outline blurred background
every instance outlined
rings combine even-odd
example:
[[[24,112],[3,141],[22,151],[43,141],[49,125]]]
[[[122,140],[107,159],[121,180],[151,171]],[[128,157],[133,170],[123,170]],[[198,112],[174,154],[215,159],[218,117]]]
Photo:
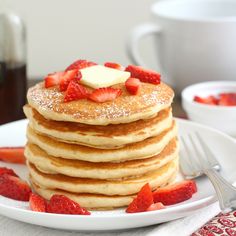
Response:
[[[126,53],[125,47],[127,36],[133,27],[139,24],[150,20],[150,6],[155,0],[127,0],[129,1],[122,0],[118,1],[112,0],[101,0],[97,1],[91,0],[43,0],[39,1],[33,0],[0,0],[1,6],[5,5],[9,9],[10,9],[24,20],[27,31],[27,71],[29,79],[40,78],[50,72],[61,70],[78,58],[83,58],[101,63],[108,61],[114,61],[126,65],[130,62]],[[153,48],[148,44],[153,43],[153,37],[148,37],[140,43],[141,52],[150,67],[155,66]]]

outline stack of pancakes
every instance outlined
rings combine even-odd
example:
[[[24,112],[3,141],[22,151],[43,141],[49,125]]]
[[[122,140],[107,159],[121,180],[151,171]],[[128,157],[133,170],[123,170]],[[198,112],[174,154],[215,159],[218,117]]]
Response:
[[[171,104],[174,96],[172,89],[163,83],[156,85],[143,83],[140,93],[134,96],[127,93],[124,84],[119,84],[112,87],[122,89],[122,95],[111,102],[98,103],[85,99],[63,103],[63,94],[55,87],[45,89],[43,83],[39,83],[28,90],[28,103],[23,109],[29,121],[27,132],[28,142],[25,149],[25,154],[30,175],[30,180],[35,191],[48,200],[55,193],[65,195],[78,202],[81,206],[94,209],[108,209],[125,206],[129,204],[143,185],[148,182],[153,190],[166,185],[175,179],[178,168],[178,145],[176,136],[177,132],[172,116]]]

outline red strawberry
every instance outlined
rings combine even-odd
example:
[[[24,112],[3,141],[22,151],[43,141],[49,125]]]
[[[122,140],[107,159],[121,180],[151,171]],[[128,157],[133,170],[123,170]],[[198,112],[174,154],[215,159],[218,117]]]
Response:
[[[47,212],[51,213],[62,214],[71,214],[86,215],[90,215],[91,213],[84,208],[82,208],[79,204],[74,201],[63,195],[58,195],[56,194],[52,196],[47,206]]]
[[[146,211],[150,206],[152,203],[153,205],[153,197],[151,189],[148,183],[141,188],[141,189],[137,196],[130,204],[126,210],[127,213],[131,213],[142,212]]]
[[[6,174],[17,177],[19,176],[11,169],[9,169],[5,167],[0,167],[0,176],[4,174]]]
[[[4,174],[0,176],[0,195],[2,195],[6,197],[21,201],[29,201],[31,190],[29,186],[26,182],[22,180],[17,177],[11,175],[5,174]]]
[[[95,63],[90,61],[84,60],[78,60],[76,61],[69,66],[67,67],[65,71],[73,70],[74,69],[79,69],[77,70],[83,69],[87,67],[93,66],[98,64]]]
[[[236,106],[236,93],[221,93],[220,96],[219,101],[219,105],[226,106]]]
[[[107,62],[103,64],[105,65],[103,66],[107,67],[119,70],[124,70],[124,67],[119,64],[111,62]]]
[[[54,72],[56,73],[49,74],[44,78],[45,82],[45,88],[47,88],[55,86],[59,84],[61,79],[61,77],[63,74],[63,72]]]
[[[122,91],[119,89],[117,89],[109,87],[104,87],[106,88],[100,88],[96,89],[90,94],[88,98],[96,102],[105,102],[113,100],[122,94]]]
[[[139,93],[141,87],[141,83],[139,79],[134,78],[130,78],[126,80],[125,85],[127,90],[130,94],[134,95],[138,94],[138,91]]]
[[[69,84],[67,89],[65,93],[64,102],[70,102],[70,101],[82,99],[87,98],[89,93],[88,92],[86,88],[80,84],[79,84],[77,80],[72,80]]]
[[[160,202],[164,204],[165,205],[170,205],[178,203],[186,200],[191,198],[193,194],[197,191],[197,187],[195,181],[191,180],[185,180],[168,186],[161,188],[160,188],[153,192],[153,198],[155,203],[158,202]]]
[[[43,198],[40,196],[36,194],[32,193],[31,193],[29,201],[30,209],[33,211],[42,212],[46,212],[46,203],[44,199],[45,198]]]
[[[25,163],[24,148],[25,147],[1,147],[0,150],[0,160],[3,161],[11,163],[23,164]]]
[[[61,77],[59,85],[60,85],[60,91],[66,91],[68,86],[70,82],[70,81],[74,79],[78,81],[82,78],[82,74],[81,73],[78,69],[73,69],[75,70],[70,70],[63,73]]]
[[[137,197],[133,199],[133,200],[129,205],[126,210],[126,213],[135,213],[140,212],[139,207],[138,209]]]
[[[199,103],[211,105],[216,105],[218,104],[218,100],[217,98],[213,96],[209,96],[204,98],[199,96],[194,96],[194,101]]]
[[[150,205],[146,211],[153,211],[163,209],[166,207],[160,202],[156,202],[158,203],[154,203]]]
[[[142,68],[141,66],[129,65],[130,66],[126,67],[125,71],[127,71],[131,73],[131,77],[137,78],[141,81],[143,82],[155,84],[159,84],[160,82],[161,75],[158,73],[154,71]]]

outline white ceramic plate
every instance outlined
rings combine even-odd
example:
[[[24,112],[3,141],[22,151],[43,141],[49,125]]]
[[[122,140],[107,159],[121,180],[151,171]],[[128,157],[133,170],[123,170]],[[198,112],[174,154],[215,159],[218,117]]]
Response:
[[[21,202],[13,200],[0,196],[0,214],[21,221],[29,223],[53,228],[69,230],[93,231],[106,230],[116,230],[140,227],[156,224],[169,221],[189,215],[199,209],[216,201],[214,194],[214,190],[209,181],[204,177],[197,180],[198,191],[190,200],[180,203],[159,211],[148,212],[132,214],[126,214],[124,210],[100,211],[93,211],[91,216],[68,215],[62,215],[34,212],[29,210],[28,203]],[[235,160],[236,146],[236,142],[231,138],[219,132],[195,123],[183,120],[177,119],[180,134],[190,133],[196,130],[200,132],[216,155],[222,167],[222,173],[229,181],[234,182],[236,179],[236,164]],[[0,126],[0,146],[20,146],[26,143],[25,133],[27,121],[25,119],[21,121],[15,122]],[[0,166],[6,166],[15,170],[22,178],[27,179],[27,171],[25,166],[8,164],[0,162]]]

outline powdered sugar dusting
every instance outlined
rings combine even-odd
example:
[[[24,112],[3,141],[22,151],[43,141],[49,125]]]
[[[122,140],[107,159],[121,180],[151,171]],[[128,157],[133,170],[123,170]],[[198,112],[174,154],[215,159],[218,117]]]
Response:
[[[98,103],[85,99],[64,103],[63,101],[64,97],[64,93],[60,92],[57,87],[45,89],[43,83],[40,83],[29,89],[27,97],[30,105],[31,105],[43,115],[45,115],[51,119],[55,119],[56,116],[66,115],[66,120],[84,123],[88,121],[99,120],[105,123],[109,123],[118,119],[132,116],[133,115],[146,112],[160,105],[170,105],[173,98],[173,93],[172,89],[163,83],[157,85],[142,83],[142,86],[140,94],[135,96],[128,94],[123,84],[116,85],[115,87],[122,89],[123,92],[121,96],[112,101],[103,103]]]

